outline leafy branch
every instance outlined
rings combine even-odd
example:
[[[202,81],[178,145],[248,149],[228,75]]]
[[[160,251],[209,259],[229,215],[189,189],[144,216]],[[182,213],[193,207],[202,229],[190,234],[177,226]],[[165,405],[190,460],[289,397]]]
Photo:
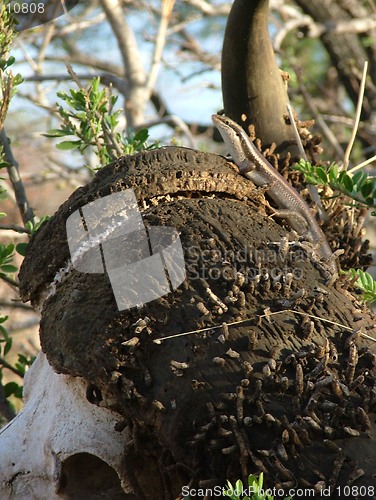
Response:
[[[376,282],[369,273],[366,272],[359,269],[354,269],[352,268],[347,271],[343,273],[347,275],[354,281],[354,286],[363,292],[363,300],[371,303],[376,302]]]
[[[311,184],[329,186],[334,190],[336,190],[349,197],[358,203],[368,208],[376,209],[376,179],[363,171],[357,171],[353,174],[349,171],[340,170],[338,165],[333,163],[326,168],[319,166],[313,166],[307,161],[302,159],[293,168],[303,173],[307,182]],[[354,282],[354,286],[362,291],[364,300],[371,303],[376,301],[376,283],[370,274],[364,271],[355,269],[351,269],[343,273],[348,275]],[[376,210],[370,213],[376,217]],[[356,166],[353,171],[357,170]]]
[[[15,59],[13,56],[9,56],[9,51],[13,40],[16,35],[15,29],[15,19],[9,12],[7,8],[7,2],[2,2],[0,9],[0,74],[1,88],[0,115],[0,130],[1,130],[8,110],[10,101],[15,91],[14,87],[20,84],[22,80],[20,75],[13,76],[12,72],[8,70],[15,63]]]
[[[8,2],[3,2],[0,7],[0,101],[0,168],[7,168],[9,178],[12,184],[19,209],[24,223],[33,219],[33,211],[28,202],[20,176],[17,162],[13,155],[11,147],[3,126],[9,107],[12,98],[15,94],[19,85],[24,81],[20,74],[13,75],[12,71],[9,68],[15,63],[15,57],[8,55],[12,42],[16,35],[14,27],[16,22],[7,9]]]
[[[16,59],[9,54],[12,42],[15,36],[15,20],[9,13],[7,6],[9,2],[5,1],[0,4],[0,169],[6,169],[15,194],[16,200],[24,223],[28,228],[10,224],[1,227],[19,232],[31,233],[31,228],[35,225],[33,211],[28,202],[22,181],[19,173],[18,164],[13,154],[10,142],[4,130],[4,122],[8,112],[11,101],[19,86],[23,80],[20,74],[13,75],[10,69]],[[22,398],[22,386],[14,381],[4,382],[4,371],[8,371],[22,379],[28,366],[32,363],[33,359],[18,353],[18,362],[14,363],[7,358],[13,347],[12,339],[4,325],[9,316],[0,316],[0,419],[11,420],[15,415],[15,410],[10,398]],[[26,243],[20,243],[16,246],[12,244],[0,244],[0,279],[17,290],[18,283],[14,276],[18,269],[13,262],[15,249],[20,253],[25,250]],[[6,190],[0,186],[0,201],[6,199]],[[5,212],[0,212],[0,219],[6,216]]]
[[[3,415],[9,422],[15,415],[15,410],[9,398],[14,397],[22,400],[22,385],[19,385],[16,381],[11,381],[4,384],[2,383],[3,375],[3,368],[8,370],[22,379],[26,372],[27,368],[31,365],[35,358],[34,356],[28,357],[18,353],[18,360],[14,365],[6,359],[12,348],[12,339],[7,330],[3,325],[8,318],[8,316],[1,316],[0,319],[0,422]]]
[[[61,141],[56,147],[61,150],[67,150],[76,149],[82,153],[89,147],[92,147],[99,160],[101,167],[115,160],[121,155],[134,153],[146,149],[157,148],[159,144],[146,145],[149,134],[145,128],[135,134],[131,134],[127,137],[116,130],[122,109],[114,110],[118,97],[100,88],[100,77],[93,78],[86,88],[81,85],[72,69],[68,68],[71,75],[79,87],[79,90],[70,89],[69,93],[62,91],[57,94],[66,104],[66,108],[58,104],[58,113],[62,119],[62,123],[60,129],[52,129],[43,135],[55,138],[70,137],[74,139]]]
[[[301,159],[298,163],[294,165],[293,169],[303,173],[308,184],[329,186],[334,190],[338,191],[351,198],[358,203],[368,208],[376,208],[376,179],[363,171],[359,171],[352,175],[350,171],[340,170],[338,164],[333,163],[327,167],[314,166],[308,161]],[[372,215],[376,215],[376,212],[372,212]]]

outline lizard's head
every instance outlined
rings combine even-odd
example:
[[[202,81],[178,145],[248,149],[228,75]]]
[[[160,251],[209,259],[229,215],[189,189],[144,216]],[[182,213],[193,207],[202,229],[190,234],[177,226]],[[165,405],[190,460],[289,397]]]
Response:
[[[236,163],[246,161],[245,153],[247,150],[247,144],[249,143],[249,139],[245,131],[239,124],[227,117],[216,114],[212,115],[212,121],[220,133],[233,159]]]

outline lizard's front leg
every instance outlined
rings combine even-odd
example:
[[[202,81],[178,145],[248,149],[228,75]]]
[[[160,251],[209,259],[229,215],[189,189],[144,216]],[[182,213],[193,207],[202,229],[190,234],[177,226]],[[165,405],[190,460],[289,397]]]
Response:
[[[240,173],[241,174],[251,179],[253,179],[251,177],[247,175],[255,171],[256,167],[255,163],[248,159],[244,159],[240,162],[236,163]]]
[[[290,227],[296,231],[299,236],[303,236],[307,241],[310,241],[309,227],[307,222],[304,216],[292,209],[274,209],[273,207],[269,207],[273,210],[271,217],[277,217],[286,219]]]

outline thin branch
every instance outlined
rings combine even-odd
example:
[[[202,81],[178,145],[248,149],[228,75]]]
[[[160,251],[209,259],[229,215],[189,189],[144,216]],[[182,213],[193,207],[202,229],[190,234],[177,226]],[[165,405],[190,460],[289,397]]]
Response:
[[[0,276],[0,280],[1,279],[7,283],[11,286],[17,291],[19,287],[19,283],[11,278],[6,274],[2,273]]]
[[[307,184],[307,187],[312,200],[313,200],[316,205],[320,215],[320,219],[325,222],[329,219],[325,211],[320,197],[318,191],[317,187],[311,184]],[[298,147],[300,154],[303,159],[307,160],[307,158],[299,133],[295,121],[291,105],[287,103],[287,109],[291,126],[292,126],[294,134]]]
[[[294,68],[299,84],[299,88],[307,105],[311,112],[314,116],[315,121],[329,142],[341,158],[343,157],[344,153],[335,135],[328,126],[325,122],[320,113],[317,107],[310,96],[302,79],[299,68],[295,67]]]
[[[92,80],[95,76],[101,78],[101,83],[107,86],[111,85],[117,89],[121,94],[126,95],[129,89],[129,86],[125,80],[111,73],[104,72],[93,75],[93,73],[84,73],[76,76],[81,80]],[[32,82],[57,81],[59,82],[64,81],[71,81],[71,76],[64,74],[42,74],[40,75],[32,75],[25,78],[25,81]]]
[[[21,332],[25,330],[27,330],[39,324],[41,319],[37,316],[35,316],[19,324],[15,324],[11,327],[8,327],[8,333],[12,335],[12,336]],[[33,310],[32,308],[31,311]]]
[[[144,112],[147,102],[145,98],[147,95],[145,86],[146,76],[141,62],[143,58],[139,52],[135,35],[133,31],[125,20],[121,2],[118,0],[99,0],[106,14],[109,23],[116,38],[122,59],[125,72],[129,85],[129,93],[126,101],[125,110],[128,126],[135,128],[144,121]]]
[[[155,42],[151,68],[150,70],[148,79],[146,85],[149,94],[147,99],[149,99],[153,91],[156,82],[163,51],[166,41],[167,30],[172,11],[176,0],[162,0],[161,17],[157,37]]]
[[[39,49],[36,64],[36,73],[42,73],[44,60],[45,60],[46,52],[55,33],[55,22],[53,21],[48,23],[47,28],[44,35],[41,47]],[[46,105],[47,101],[44,91],[43,86],[38,85],[36,86],[38,95],[40,101],[45,103]],[[55,15],[59,13],[61,5],[57,2],[54,10],[52,19],[54,19]]]
[[[256,319],[268,318],[275,315],[289,313],[302,316],[307,317],[318,320],[343,329],[353,332],[354,328],[346,326],[346,325],[314,315],[304,312],[294,310],[290,309],[286,309],[279,311],[269,312],[266,314],[256,315],[252,318],[249,318],[237,321],[226,323],[228,327],[246,323],[246,322],[253,321]],[[223,324],[222,324],[204,328],[181,333],[159,338],[153,340],[154,343],[159,344],[163,341],[179,337],[184,336],[206,332],[223,328]],[[376,342],[376,339],[364,333],[360,333],[361,336],[369,340]]]
[[[361,169],[367,165],[375,161],[376,161],[376,155],[373,156],[367,160],[366,160],[350,169],[349,169],[348,173],[353,173]]]
[[[303,159],[307,160],[307,157],[303,146],[301,140],[295,121],[291,105],[287,103],[287,109],[291,126],[292,126],[295,138],[299,151],[300,155]]]
[[[358,129],[361,115],[365,89],[366,79],[368,67],[368,61],[365,61],[363,69],[362,80],[361,78],[359,93],[356,110],[355,121],[351,137],[348,145],[346,149],[343,161],[343,169],[347,170],[349,163],[349,159],[353,145],[354,144]]]
[[[36,310],[30,305],[26,304],[18,301],[11,301],[13,302],[5,301],[0,301],[0,307],[4,308],[17,309],[21,309],[26,310],[31,312]]]
[[[41,71],[43,62],[44,62],[45,57],[47,49],[54,35],[55,31],[55,25],[54,21],[53,21],[49,23],[45,32],[45,36],[43,38],[42,44],[39,49],[38,53],[37,64],[38,70]],[[57,3],[56,6],[55,13],[57,10],[60,7]]]
[[[34,213],[28,201],[22,181],[19,172],[19,166],[13,155],[8,138],[3,127],[0,133],[0,143],[2,143],[5,160],[8,164],[7,169],[10,180],[15,194],[16,200],[23,222],[32,222],[34,218]]]
[[[294,8],[282,9],[284,14],[289,16],[291,18],[284,22],[275,37],[274,42],[274,47],[276,50],[280,50],[284,39],[292,31],[304,29],[305,36],[311,38],[318,38],[326,34],[348,34],[346,33],[354,34],[365,33],[376,28],[376,17],[372,16],[360,18],[343,20],[336,22],[331,22],[327,24],[316,22],[309,15],[303,14]]]
[[[104,11],[93,18],[88,20],[75,22],[61,28],[60,29],[56,29],[54,38],[62,38],[71,33],[81,32],[89,28],[91,28],[105,21],[106,17]]]
[[[19,233],[23,233],[30,234],[30,230],[22,226],[20,226],[12,224],[0,224],[0,230],[11,230]]]
[[[205,0],[184,0],[184,2],[196,8],[202,12],[206,16],[215,16],[228,15],[231,7],[227,4],[221,5],[213,5]]]
[[[103,61],[97,58],[90,54],[77,51],[75,47],[70,47],[67,40],[67,44],[69,48],[69,52],[67,56],[63,56],[53,55],[46,56],[46,61],[55,62],[62,62],[65,64],[69,63],[76,65],[78,64],[84,66],[85,68],[89,67],[94,70],[98,70],[110,73],[118,76],[124,78],[124,73],[119,66],[114,64],[109,61]],[[20,61],[21,64],[24,61]]]
[[[111,149],[115,150],[118,156],[121,156],[123,153],[115,137],[107,123],[98,111],[95,112],[97,118],[101,119],[101,123],[105,139],[111,144]],[[67,68],[70,75],[72,79],[77,85],[81,90],[83,90],[88,101],[90,100],[85,89],[70,65],[67,63]],[[97,147],[100,152],[102,146],[97,142]],[[94,137],[97,137],[97,134],[93,127]],[[113,160],[117,159],[114,155]]]
[[[189,142],[189,147],[194,148],[192,149],[197,149],[197,145],[195,140],[190,130],[188,125],[179,117],[175,115],[168,115],[161,118],[156,119],[158,120],[147,121],[149,122],[144,123],[143,127],[148,129],[155,126],[162,124],[167,124],[171,125],[180,129],[187,138]]]
[[[29,82],[34,82],[57,81],[71,81],[72,77],[68,74],[58,73],[45,73],[43,74],[35,74],[24,77],[24,81]],[[96,77],[100,77],[101,81],[104,79],[107,79],[109,83],[113,84],[120,78],[110,73],[104,72],[101,73],[98,72],[94,73],[86,73],[76,74],[80,80],[90,80]],[[66,67],[69,63],[67,57],[64,60]]]
[[[15,374],[23,378],[23,373],[19,370],[11,365],[4,359],[1,356],[0,358],[0,366],[2,366],[4,368],[8,369]]]

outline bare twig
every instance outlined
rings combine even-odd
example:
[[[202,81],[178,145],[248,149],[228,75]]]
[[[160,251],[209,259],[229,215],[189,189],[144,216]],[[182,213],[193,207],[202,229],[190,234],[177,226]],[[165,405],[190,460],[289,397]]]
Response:
[[[0,224],[0,230],[11,230],[19,233],[23,233],[30,234],[30,230],[22,226],[20,226],[13,224]]]
[[[17,301],[10,301],[12,302],[6,301],[0,301],[0,307],[4,308],[17,309],[21,309],[32,312],[36,310],[31,306],[32,305],[21,303],[23,302]],[[8,330],[10,330],[9,327]]]
[[[8,164],[7,169],[8,173],[15,195],[17,203],[22,219],[24,223],[33,221],[34,217],[33,209],[31,207],[26,196],[25,190],[19,173],[19,166],[13,155],[8,138],[3,127],[0,133],[0,143],[2,143],[5,160]]]
[[[95,70],[100,71],[106,72],[111,74],[116,75],[120,78],[124,78],[124,72],[122,67],[109,61],[101,60],[92,55],[80,52],[77,47],[73,47],[69,46],[69,41],[66,42],[69,47],[69,55],[65,56],[53,55],[46,56],[46,61],[58,62],[62,62],[66,65],[68,63],[76,65],[78,64],[84,66],[87,70],[88,66]],[[20,61],[21,64],[24,61]]]
[[[13,336],[16,334],[34,327],[40,324],[40,318],[36,315],[32,317],[12,326],[13,327],[8,327],[8,333],[12,335]],[[32,307],[30,311],[33,311]]]
[[[55,33],[55,22],[53,21],[48,23],[45,31],[42,43],[39,49],[36,64],[36,73],[42,73],[44,60],[45,60],[46,52]],[[44,91],[43,86],[39,85],[36,85],[38,96],[40,101],[46,104],[47,102]],[[53,15],[52,19],[54,19],[55,15],[59,13],[61,5],[57,2],[55,6],[54,10],[52,14]]]
[[[101,83],[107,86],[111,85],[124,95],[128,92],[129,88],[128,84],[124,79],[117,76],[113,74],[107,72],[95,73],[101,79]],[[58,74],[50,74],[32,75],[25,78],[25,81],[32,82],[59,81],[57,82],[66,81],[71,81],[72,77],[69,75],[57,73]],[[80,81],[85,80],[93,80],[93,73],[83,73],[79,74],[75,73]]]
[[[201,11],[205,16],[209,16],[228,15],[230,9],[230,5],[226,4],[222,5],[213,5],[209,2],[205,0],[184,0],[184,2]]]
[[[56,30],[56,36],[60,38],[60,37],[64,37],[70,33],[74,33],[81,32],[87,29],[97,25],[105,21],[106,17],[104,11],[93,18],[83,21],[73,22],[68,25]]]
[[[359,170],[371,163],[375,161],[376,161],[376,155],[374,155],[374,156],[351,168],[348,172],[350,173],[354,173]]]
[[[133,31],[128,24],[124,15],[121,0],[99,0],[105,12],[117,41],[121,55],[125,72],[129,85],[129,92],[125,106],[125,110],[128,126],[135,128],[144,121],[144,112],[147,102],[145,98],[147,94],[145,86],[146,78],[144,70],[141,63],[142,57],[139,52],[135,35]]]
[[[333,147],[339,156],[342,158],[344,153],[336,137],[327,125],[320,114],[320,113],[310,96],[303,81],[302,80],[299,68],[295,67],[296,76],[299,82],[299,88],[303,96],[305,101],[314,117],[315,121],[322,131],[324,135]]]
[[[1,356],[0,358],[0,366],[9,370],[15,374],[23,378],[23,373],[19,370],[11,365],[4,359]]]
[[[343,34],[348,33],[355,34],[367,32],[376,28],[376,18],[372,16],[366,18],[348,19],[334,23],[330,23],[324,24],[315,22],[309,15],[300,15],[285,22],[282,28],[277,34],[274,41],[274,46],[276,50],[280,50],[283,41],[289,32],[299,29],[305,28],[305,36],[311,38],[318,38],[325,34],[330,33]]]
[[[307,160],[307,157],[303,146],[301,140],[298,130],[296,126],[295,119],[293,113],[292,108],[290,104],[287,104],[287,109],[291,126],[292,126],[295,138],[299,151],[300,155],[303,159]]]
[[[314,315],[304,312],[298,311],[291,309],[285,309],[280,311],[268,312],[267,314],[255,315],[254,317],[232,322],[226,323],[228,327],[234,326],[246,323],[254,320],[258,318],[261,319],[281,314],[290,313],[301,316],[309,317],[313,319],[319,320],[330,325],[353,332],[354,328],[346,326],[346,325]],[[159,344],[163,341],[174,338],[196,334],[224,328],[222,324],[204,328],[167,336],[158,338],[153,340],[154,343]],[[361,336],[369,340],[376,342],[376,339],[364,333],[360,333]]]
[[[10,285],[14,290],[18,291],[19,285],[19,283],[11,278],[6,274],[2,273],[0,277],[0,279],[1,279]]]
[[[325,222],[329,219],[322,205],[322,202],[318,192],[317,187],[311,184],[307,184],[307,187],[312,200],[313,200],[316,205],[318,209],[321,220]],[[291,105],[287,103],[287,109],[291,125],[293,128],[294,134],[298,147],[300,154],[303,159],[308,160],[302,143],[300,137],[295,121]]]
[[[148,129],[154,126],[161,124],[169,124],[180,129],[184,134],[187,138],[189,142],[189,147],[196,149],[197,145],[195,140],[187,124],[179,117],[175,115],[167,115],[162,118],[158,118],[158,119],[146,122],[143,127]]]
[[[153,91],[156,81],[160,64],[162,57],[163,49],[166,41],[166,37],[168,25],[170,18],[175,2],[175,0],[162,0],[161,17],[157,37],[155,42],[151,68],[150,69],[149,76],[146,85],[149,94],[147,99],[149,99]]]
[[[354,144],[358,129],[362,110],[366,80],[368,65],[368,61],[365,61],[363,69],[362,79],[361,79],[359,92],[356,110],[355,121],[351,137],[348,145],[346,149],[343,161],[343,169],[347,170],[349,163],[349,159],[353,145]]]

